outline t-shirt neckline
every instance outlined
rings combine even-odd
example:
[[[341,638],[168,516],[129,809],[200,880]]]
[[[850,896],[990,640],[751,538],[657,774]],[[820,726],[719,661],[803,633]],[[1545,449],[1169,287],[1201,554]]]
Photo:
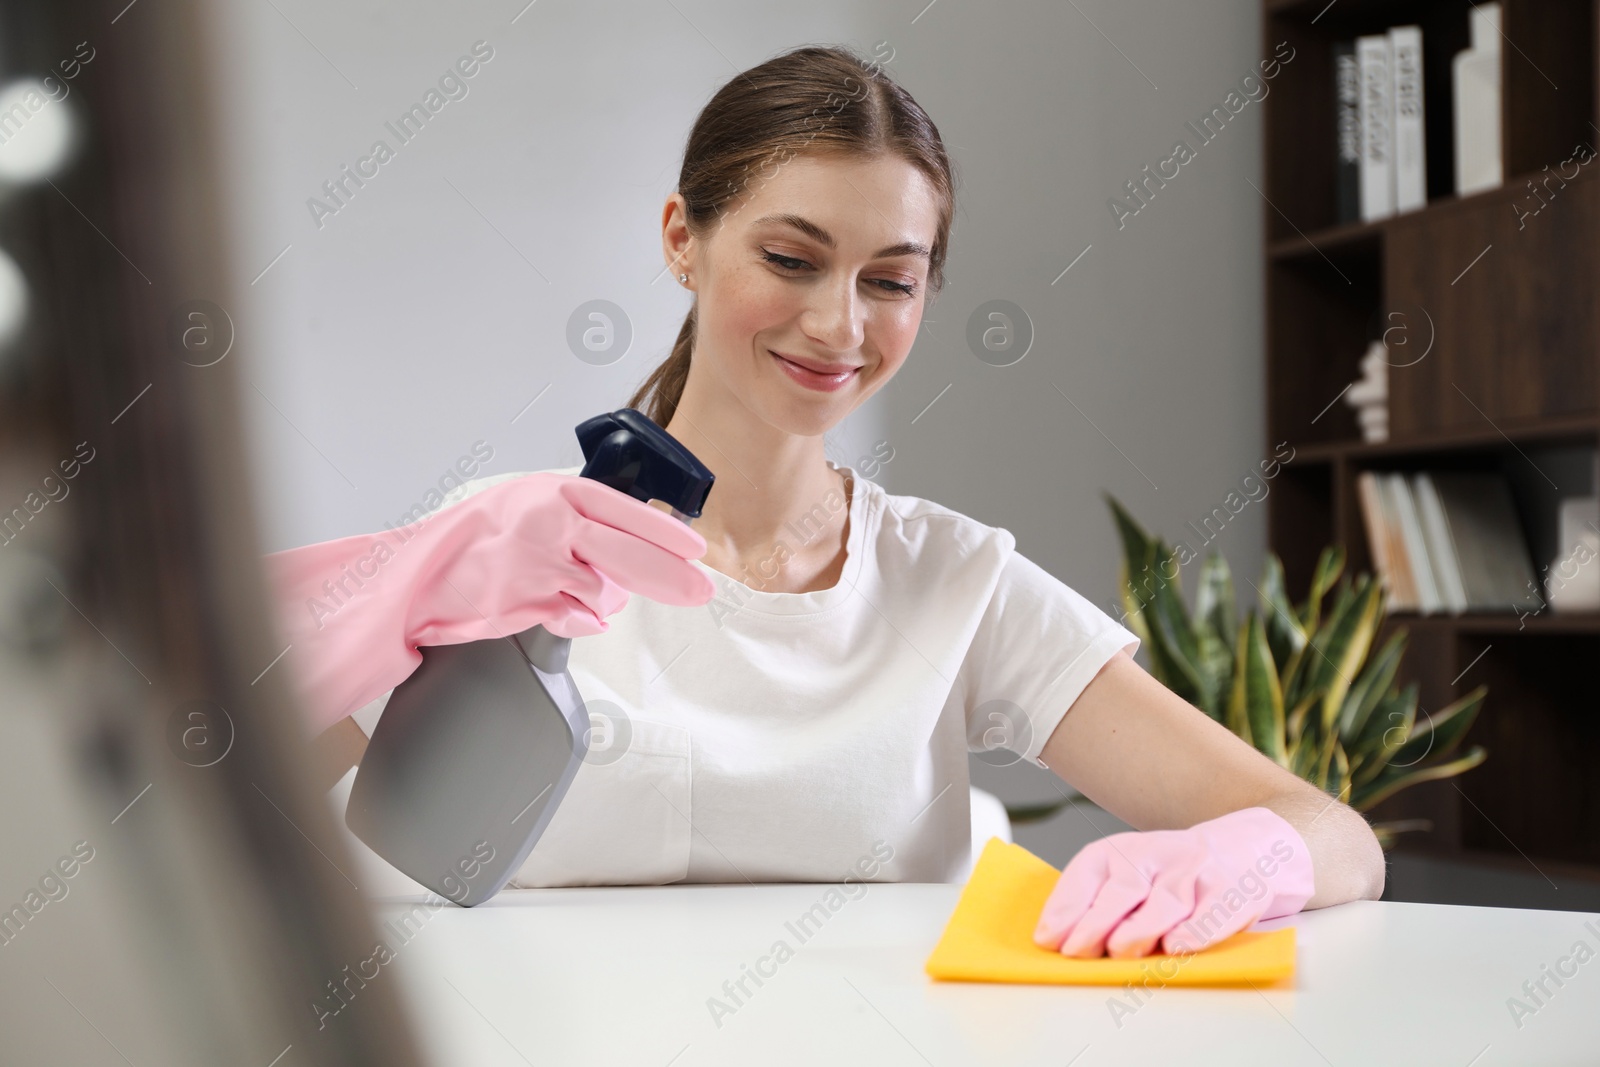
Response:
[[[852,594],[860,577],[867,542],[867,526],[876,519],[876,500],[872,493],[873,483],[859,476],[854,468],[827,461],[829,467],[844,474],[849,484],[849,530],[846,540],[846,559],[838,580],[830,588],[800,592],[766,591],[712,568],[697,559],[693,562],[711,576],[717,587],[717,597],[725,602],[731,600],[741,610],[780,615],[813,613],[836,606]],[[750,574],[751,580],[760,581],[760,574]]]

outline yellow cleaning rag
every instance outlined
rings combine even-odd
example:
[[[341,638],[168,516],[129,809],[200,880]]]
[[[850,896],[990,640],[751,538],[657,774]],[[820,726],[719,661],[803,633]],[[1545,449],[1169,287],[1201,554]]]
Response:
[[[995,837],[987,842],[938,944],[925,963],[926,973],[939,980],[1098,985],[1123,985],[1129,981],[1162,985],[1217,985],[1271,983],[1293,975],[1295,960],[1295,932],[1292,926],[1268,932],[1242,931],[1199,952],[1123,959],[1069,957],[1037,945],[1031,938],[1039,916],[1061,872],[1023,848]]]

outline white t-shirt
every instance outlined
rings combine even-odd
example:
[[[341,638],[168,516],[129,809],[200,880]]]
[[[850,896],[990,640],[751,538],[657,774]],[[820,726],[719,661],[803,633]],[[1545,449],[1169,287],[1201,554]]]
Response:
[[[763,591],[762,574],[747,572],[748,585],[699,563],[718,587],[705,606],[674,608],[634,593],[603,634],[573,639],[568,667],[593,721],[590,752],[534,850],[509,884],[515,887],[713,882],[839,882],[848,874],[867,881],[958,882],[970,867],[969,750],[1034,761],[1069,707],[1107,660],[1139,639],[1082,596],[1015,551],[1013,535],[921,498],[890,494],[849,467],[838,467],[851,481],[846,563],[835,587],[803,593]],[[451,493],[447,505],[526,471],[477,478]],[[369,735],[382,700],[355,714]],[[817,532],[814,525],[783,536],[792,550]],[[837,492],[819,506],[834,516],[847,504]]]

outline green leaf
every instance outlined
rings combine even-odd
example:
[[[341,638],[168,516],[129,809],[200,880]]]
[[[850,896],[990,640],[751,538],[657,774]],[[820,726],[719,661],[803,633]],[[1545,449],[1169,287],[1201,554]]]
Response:
[[[1252,613],[1240,635],[1240,643],[1235,672],[1232,703],[1239,705],[1243,720],[1248,724],[1248,737],[1257,749],[1281,765],[1286,760],[1285,737],[1285,715],[1281,689],[1263,627],[1258,617]]]
[[[1128,579],[1128,567],[1125,559],[1119,568],[1119,596],[1122,604],[1125,624],[1141,640],[1141,645],[1149,646],[1150,637],[1141,606]]]
[[[1332,735],[1341,705],[1370,648],[1379,620],[1380,597],[1378,584],[1364,574],[1355,584],[1348,597],[1340,596],[1326,623],[1312,639],[1309,646],[1315,654],[1305,659],[1304,684],[1308,687],[1325,688],[1320,737]]]
[[[1353,773],[1353,781],[1357,788],[1371,781],[1384,771],[1392,757],[1411,735],[1415,722],[1418,688],[1417,682],[1412,682],[1390,697],[1381,702],[1358,738],[1358,751],[1361,755],[1360,765]]]
[[[1199,643],[1181,599],[1176,562],[1165,544],[1159,541],[1156,545],[1156,579],[1148,612],[1153,642],[1162,645],[1183,689],[1170,686],[1187,700],[1203,708],[1216,706],[1214,694],[1215,681],[1204,674]],[[1172,573],[1175,577],[1168,581],[1162,576]]]
[[[1322,691],[1314,691],[1301,698],[1300,702],[1286,714],[1286,737],[1291,748],[1306,737],[1310,709],[1321,699]],[[1314,729],[1312,735],[1314,740]]]
[[[1031,804],[1005,805],[1005,811],[1012,825],[1017,825],[1043,821],[1063,809],[1073,804],[1076,798],[1069,797],[1061,800]]]
[[[1347,694],[1340,711],[1339,734],[1341,742],[1347,746],[1358,736],[1379,701],[1393,689],[1393,683],[1407,640],[1407,631],[1400,629],[1390,636],[1376,657],[1370,660]]]
[[[1319,755],[1318,748],[1313,739],[1308,739],[1303,737],[1295,747],[1289,759],[1289,768],[1296,776],[1311,781]]]
[[[1427,781],[1454,777],[1482,763],[1488,754],[1482,746],[1474,745],[1463,755],[1454,759],[1413,768],[1390,769],[1370,782],[1353,790],[1351,805],[1357,811],[1369,810],[1402,789]]]
[[[1431,757],[1436,760],[1446,757],[1458,747],[1475,719],[1487,691],[1484,686],[1479,687],[1437,713],[1424,713],[1423,719],[1389,760],[1391,770],[1413,766]]]
[[[1345,560],[1345,552],[1342,544],[1323,548],[1314,569],[1311,588],[1308,597],[1299,610],[1298,617],[1302,628],[1307,632],[1314,632],[1317,627],[1323,598],[1343,571]]]
[[[1198,648],[1198,668],[1203,680],[1202,695],[1206,702],[1200,706],[1211,717],[1220,721],[1224,713],[1223,705],[1230,691],[1233,677],[1233,656],[1227,643],[1223,642],[1211,629],[1209,625],[1201,625],[1195,632]]]
[[[1234,681],[1227,706],[1227,727],[1282,766],[1288,765],[1288,754],[1283,743],[1283,692],[1278,687],[1278,676],[1272,660],[1272,651],[1267,644],[1267,636],[1258,616],[1252,613],[1245,619],[1235,642]]]
[[[1281,561],[1269,552],[1263,570],[1262,581],[1258,591],[1267,637],[1281,678],[1287,678],[1286,668],[1292,659],[1306,644],[1307,635],[1292,607],[1287,594]]]
[[[1123,546],[1126,571],[1124,586],[1132,591],[1136,600],[1142,607],[1149,604],[1153,585],[1161,579],[1155,572],[1155,542],[1110,493],[1104,495],[1109,505]]]
[[[1342,656],[1334,657],[1339,666],[1329,690],[1324,699],[1324,721],[1331,733],[1338,723],[1338,716],[1350,687],[1358,676],[1383,622],[1383,595],[1381,583],[1367,575],[1361,575],[1356,584],[1358,598],[1351,614],[1352,618],[1348,631],[1335,637],[1348,637]],[[1330,640],[1329,651],[1337,646]]]
[[[1235,634],[1238,626],[1233,580],[1226,559],[1214,549],[1203,561],[1199,572],[1193,616],[1197,626],[1204,624],[1225,644],[1229,657],[1234,653]]]
[[[1332,742],[1332,759],[1322,785],[1325,791],[1329,792],[1342,802],[1347,802],[1351,791],[1350,766],[1345,750],[1336,739]]]

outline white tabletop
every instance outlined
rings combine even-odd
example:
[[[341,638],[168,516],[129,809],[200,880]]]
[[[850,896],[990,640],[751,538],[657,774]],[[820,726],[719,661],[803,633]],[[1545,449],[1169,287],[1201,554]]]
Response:
[[[1260,925],[1298,927],[1298,963],[1292,989],[1158,989],[1133,1011],[1112,1011],[1111,999],[1129,992],[1112,988],[938,982],[922,969],[961,892],[957,884],[873,883],[801,939],[789,925],[823,899],[827,885],[703,885],[507,890],[476,909],[417,909],[408,940],[380,925],[394,956],[373,981],[394,977],[413,1006],[418,1035],[437,1064],[470,1067],[589,1064],[688,1067],[713,1064],[1087,1066],[1105,1064],[1425,1065],[1594,1064],[1600,1061],[1600,914],[1359,901]],[[747,977],[738,1005],[723,987],[747,974],[783,940],[793,955],[762,964],[762,985]],[[393,924],[420,896],[373,901],[376,922]],[[1532,1010],[1515,1019],[1507,1001],[1515,996]],[[710,997],[733,1009],[714,1019]]]

